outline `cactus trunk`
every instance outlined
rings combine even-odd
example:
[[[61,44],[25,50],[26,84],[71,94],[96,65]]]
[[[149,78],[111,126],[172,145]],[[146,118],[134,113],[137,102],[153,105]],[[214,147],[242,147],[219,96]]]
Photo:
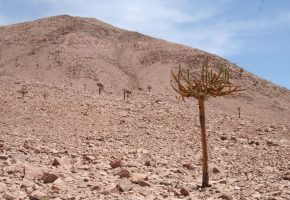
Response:
[[[202,188],[211,186],[209,184],[208,165],[208,160],[207,143],[206,138],[205,119],[205,109],[204,104],[205,100],[204,97],[200,97],[198,100],[199,108],[199,112],[200,124],[201,132],[202,150],[202,157],[203,155],[202,164],[203,175],[202,180]]]

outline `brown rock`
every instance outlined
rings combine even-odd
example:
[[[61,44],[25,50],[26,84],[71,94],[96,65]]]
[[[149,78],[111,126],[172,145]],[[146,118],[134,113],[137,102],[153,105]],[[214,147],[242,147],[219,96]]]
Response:
[[[110,162],[110,166],[114,169],[115,168],[123,166],[122,165],[122,160],[114,160]]]
[[[128,178],[132,175],[130,173],[127,169],[123,169],[119,171],[118,174],[120,178]]]
[[[52,165],[55,166],[64,166],[64,162],[63,159],[59,158],[55,158],[53,161]]]
[[[214,174],[219,173],[220,173],[219,169],[218,169],[215,167],[213,167],[212,171]]]
[[[139,183],[140,186],[145,187],[145,186],[149,187],[152,185],[150,183],[144,180],[140,180]]]
[[[58,177],[58,176],[52,173],[45,173],[42,178],[43,182],[46,183],[53,183]]]
[[[227,140],[227,136],[223,136],[225,135],[221,136],[220,135],[221,140]]]
[[[145,161],[145,166],[151,166],[151,163],[149,161]]]
[[[7,160],[8,159],[8,155],[2,154],[0,156],[1,161],[2,160]]]
[[[180,194],[183,196],[189,196],[190,195],[188,190],[184,187],[183,186],[180,190]]]
[[[290,174],[287,175],[287,174],[283,176],[283,179],[286,180],[290,181]]]
[[[232,198],[225,194],[220,195],[218,198],[221,199],[227,200],[231,200]]]

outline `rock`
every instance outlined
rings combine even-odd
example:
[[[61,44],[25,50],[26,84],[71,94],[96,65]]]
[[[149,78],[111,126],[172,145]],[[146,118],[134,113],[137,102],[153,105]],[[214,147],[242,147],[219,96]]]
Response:
[[[248,144],[253,145],[253,144],[258,145],[260,145],[260,143],[256,141],[250,140],[252,141],[248,142]]]
[[[152,193],[148,188],[147,188],[141,187],[143,188],[137,188],[133,190],[135,191],[141,195],[145,197],[146,197]]]
[[[143,180],[148,181],[148,176],[146,174],[142,174],[136,173],[132,175],[131,180],[132,183],[139,184],[140,181]]]
[[[107,195],[111,194],[112,193],[119,193],[119,189],[115,186],[117,185],[108,185],[110,186],[106,186],[102,192],[102,194]]]
[[[3,196],[3,199],[10,200],[18,199],[19,198],[10,193],[6,192],[5,192]]]
[[[54,193],[58,193],[61,189],[60,187],[53,185],[52,184],[51,189]]]
[[[231,200],[232,198],[225,194],[220,195],[218,198],[221,199],[227,200]]]
[[[159,184],[161,185],[168,186],[172,186],[172,183],[164,181],[160,181]]]
[[[33,147],[34,145],[33,146],[34,141],[32,140],[25,140],[23,146],[25,149],[29,149]]]
[[[23,167],[23,164],[27,161],[25,161],[27,157],[26,155],[22,154],[14,154],[16,155],[11,155],[11,158],[10,159],[13,164],[21,164]]]
[[[110,162],[110,166],[114,169],[115,168],[123,166],[122,165],[122,160],[115,160]]]
[[[133,185],[132,184],[131,182],[126,179],[122,179],[117,186],[118,189],[122,192],[130,191],[131,190]]]
[[[52,165],[55,166],[64,166],[64,161],[60,158],[55,158],[53,161]]]
[[[7,187],[5,183],[1,183],[0,181],[0,193],[3,193],[6,189]]]
[[[85,154],[84,159],[90,162],[91,162],[96,159],[95,158],[95,157],[90,155],[86,155]]]
[[[99,182],[90,182],[87,184],[88,188],[89,186],[92,191],[97,190],[99,190],[97,191],[101,190],[102,187]]]
[[[37,167],[34,167],[29,165],[25,165],[24,168],[24,178],[28,179],[29,180],[40,179],[43,175],[43,173],[41,169]]]
[[[184,187],[183,186],[180,190],[180,194],[183,196],[189,196],[190,195],[188,190]]]
[[[47,195],[42,192],[41,192],[37,190],[37,191],[32,192],[30,196],[29,195],[29,200],[44,200],[49,199]]]
[[[145,161],[145,166],[151,166],[151,163],[149,161]]]
[[[223,140],[227,140],[227,136],[222,135],[221,137],[220,135],[220,139]]]
[[[52,183],[55,185],[60,187],[64,187],[66,184],[66,182],[60,178],[58,178]]]
[[[262,198],[261,197],[261,194],[260,193],[256,191],[253,195],[253,198],[258,199]]]
[[[53,183],[57,178],[58,180],[58,176],[52,173],[45,173],[42,178],[43,182],[46,183]]]
[[[140,180],[139,183],[140,186],[145,187],[145,186],[150,187],[151,186],[150,183],[144,180]]]
[[[26,188],[24,189],[31,188],[34,186],[34,182],[30,180],[24,179],[23,178],[22,184],[21,182],[20,188]]]
[[[110,170],[111,168],[111,166],[107,164],[103,163],[98,163],[96,166],[97,169],[104,171]]]
[[[1,160],[7,160],[9,156],[4,154],[1,154],[0,157]]]
[[[119,171],[118,174],[120,178],[128,178],[132,175],[130,173],[127,169],[123,169]]]
[[[194,165],[193,165],[189,163],[185,164],[183,164],[183,167],[189,170],[194,170],[195,169]]]
[[[290,173],[286,173],[283,177],[284,180],[286,180],[290,181]]]
[[[78,167],[78,169],[85,170],[89,170],[91,167],[88,165],[82,165]]]
[[[139,163],[135,161],[127,161],[123,163],[122,166],[125,166],[131,168],[138,168],[139,167]]]
[[[219,169],[218,169],[215,167],[213,167],[212,172],[215,174],[220,173]]]

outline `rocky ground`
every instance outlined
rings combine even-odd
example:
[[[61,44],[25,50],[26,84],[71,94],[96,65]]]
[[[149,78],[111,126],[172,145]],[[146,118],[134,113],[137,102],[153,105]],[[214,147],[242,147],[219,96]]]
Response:
[[[5,76],[0,76],[0,179],[0,199],[61,200],[100,199],[130,199],[134,200],[183,199],[260,199],[275,200],[290,199],[290,145],[289,124],[264,120],[251,116],[243,116],[238,118],[236,112],[226,111],[216,106],[209,100],[206,108],[211,187],[204,189],[199,188],[201,181],[201,157],[199,127],[197,106],[194,100],[179,102],[173,96],[152,94],[147,91],[135,91],[129,99],[124,101],[121,94],[105,93],[100,95],[96,92],[65,86],[58,86],[36,82],[22,82],[17,79]],[[23,96],[19,91],[25,83],[28,93]]]

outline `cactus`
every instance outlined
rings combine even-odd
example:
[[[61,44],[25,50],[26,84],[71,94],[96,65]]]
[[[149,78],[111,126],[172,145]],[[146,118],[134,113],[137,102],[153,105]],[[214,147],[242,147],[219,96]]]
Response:
[[[241,115],[241,107],[238,107],[238,116],[240,119]]]
[[[132,96],[132,91],[127,89],[123,89],[124,101],[127,97],[127,100],[131,94]]]
[[[104,87],[102,83],[97,83],[98,89],[98,93],[101,94],[101,90],[102,91]]]
[[[149,85],[147,88],[149,92],[151,91],[152,87]]]
[[[28,92],[27,86],[25,85],[23,85],[20,90],[17,91],[21,94],[22,94],[23,99],[25,95],[25,94],[29,93]]]
[[[208,70],[209,63],[209,59],[207,56],[202,66],[200,79],[196,80],[192,80],[190,77],[189,71],[188,69],[186,75],[181,71],[180,65],[177,74],[174,74],[171,70],[172,77],[175,82],[174,86],[171,81],[172,88],[179,94],[183,101],[185,97],[193,97],[198,100],[199,110],[199,115],[201,131],[202,150],[203,160],[203,172],[202,183],[201,188],[209,187],[208,162],[207,141],[206,137],[205,120],[205,101],[210,97],[216,97],[225,96],[237,92],[244,90],[239,86],[235,85],[229,81],[230,75],[227,68],[221,67],[219,73],[215,73],[211,70]]]
[[[244,69],[241,68],[239,72],[239,76],[242,77],[242,73],[244,72]]]

